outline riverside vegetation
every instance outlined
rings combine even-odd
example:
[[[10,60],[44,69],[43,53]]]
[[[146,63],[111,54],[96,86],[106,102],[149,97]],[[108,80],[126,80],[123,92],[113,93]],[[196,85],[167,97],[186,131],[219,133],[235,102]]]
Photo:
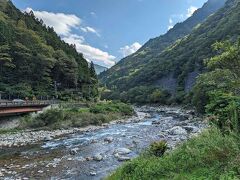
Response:
[[[85,127],[89,125],[101,125],[104,123],[108,123],[113,120],[122,119],[128,116],[134,115],[134,111],[131,106],[120,102],[100,102],[96,103],[90,104],[86,108],[68,107],[62,107],[58,108],[50,109],[36,116],[31,116],[23,117],[19,127],[20,129],[33,128],[57,129],[61,128],[80,127]]]

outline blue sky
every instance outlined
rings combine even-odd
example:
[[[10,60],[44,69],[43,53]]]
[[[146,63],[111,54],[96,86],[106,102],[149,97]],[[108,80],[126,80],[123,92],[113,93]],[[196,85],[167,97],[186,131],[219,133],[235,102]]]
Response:
[[[12,0],[13,2],[19,9],[28,11],[33,10],[36,16],[44,20],[47,25],[53,26],[59,35],[67,42],[76,45],[78,51],[83,53],[86,58],[95,63],[109,67],[122,58],[134,52],[149,39],[163,34],[176,23],[184,20],[192,14],[195,10],[203,5],[208,0],[38,0]]]

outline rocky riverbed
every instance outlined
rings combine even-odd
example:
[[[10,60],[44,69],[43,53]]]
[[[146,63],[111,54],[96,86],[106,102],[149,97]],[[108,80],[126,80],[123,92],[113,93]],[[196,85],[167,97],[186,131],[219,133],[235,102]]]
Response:
[[[194,111],[187,111],[180,108],[158,107],[151,107],[145,106],[136,108],[137,116],[125,120],[121,120],[106,124],[100,127],[75,128],[75,129],[51,131],[22,132],[9,135],[0,135],[0,179],[29,179],[33,178],[38,179],[101,179],[110,173],[125,161],[127,161],[139,155],[144,149],[148,147],[151,142],[162,140],[166,140],[170,150],[178,144],[199,133],[207,126],[200,118],[195,117]]]

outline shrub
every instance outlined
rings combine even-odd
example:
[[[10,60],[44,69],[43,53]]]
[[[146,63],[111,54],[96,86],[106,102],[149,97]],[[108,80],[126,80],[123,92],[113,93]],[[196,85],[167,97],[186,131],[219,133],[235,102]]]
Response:
[[[61,109],[49,109],[51,110],[47,110],[46,112],[39,114],[40,115],[36,117],[37,122],[38,120],[44,122],[45,126],[51,125],[53,124],[64,120],[66,116],[63,110]]]
[[[167,149],[167,142],[165,141],[160,141],[158,142],[153,142],[150,146],[150,150],[149,148],[150,154],[156,155],[155,156],[159,157],[163,156],[165,152]]]
[[[238,133],[240,132],[240,97],[234,96],[233,95],[220,92],[212,92],[211,95],[209,104],[206,106],[207,112],[207,113],[216,116],[212,120],[213,123],[225,133],[229,133],[231,131]]]
[[[95,113],[120,113],[124,115],[133,115],[133,111],[134,112],[131,106],[124,103],[118,102],[101,102],[103,103],[99,103],[90,107],[90,112]]]

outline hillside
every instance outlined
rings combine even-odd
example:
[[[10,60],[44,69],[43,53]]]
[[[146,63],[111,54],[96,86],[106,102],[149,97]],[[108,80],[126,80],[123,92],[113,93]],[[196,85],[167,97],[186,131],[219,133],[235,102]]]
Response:
[[[218,12],[211,16],[203,23],[198,27],[194,29],[192,33],[178,41],[174,44],[168,48],[149,62],[140,70],[128,78],[127,83],[131,82],[131,87],[141,84],[150,84],[158,86],[173,91],[189,91],[194,83],[194,79],[204,70],[204,60],[214,55],[214,53],[212,49],[212,45],[217,41],[221,41],[229,39],[236,40],[240,32],[240,21],[239,23],[240,16],[239,5],[240,7],[239,1],[229,0],[224,7],[218,11]]]
[[[204,60],[216,54],[212,51],[212,46],[216,41],[220,41],[228,39],[236,40],[240,32],[240,26],[239,21],[240,17],[239,4],[237,0],[229,0],[223,8],[210,17],[200,25],[195,28],[189,35],[177,41],[172,45],[167,48],[161,53],[154,57],[142,67],[138,69],[133,73],[128,76],[124,76],[118,79],[108,80],[113,77],[102,78],[105,83],[110,87],[114,85],[115,86],[122,91],[129,91],[129,89],[141,86],[152,86],[167,90],[172,94],[175,94],[177,98],[184,98],[184,93],[190,91],[195,82],[197,76],[204,71]],[[113,75],[117,76],[114,72]]]
[[[202,8],[198,9],[192,16],[182,23],[177,24],[170,30],[166,34],[150,40],[141,48],[135,53],[123,59],[118,63],[107,71],[101,74],[100,78],[103,83],[108,85],[109,87],[114,86],[119,86],[122,82],[130,80],[131,76],[132,76],[146,66],[146,64],[154,58],[161,54],[164,49],[175,42],[177,40],[187,35],[192,31],[195,26],[204,21],[207,17],[215,12],[225,4],[225,0],[210,0],[204,4]]]
[[[42,20],[37,19],[32,12],[28,13],[23,13],[19,10],[8,0],[0,0],[0,84],[0,91],[3,92],[3,97],[5,98],[9,97],[14,98],[18,97],[21,98],[37,96],[38,97],[47,97],[57,96],[61,98],[69,98],[69,96],[82,97],[95,96],[97,92],[96,87],[97,82],[95,72],[90,69],[87,62],[84,58],[82,54],[78,53],[73,45],[69,45],[63,41],[61,39],[55,32],[53,28],[46,27]]]

